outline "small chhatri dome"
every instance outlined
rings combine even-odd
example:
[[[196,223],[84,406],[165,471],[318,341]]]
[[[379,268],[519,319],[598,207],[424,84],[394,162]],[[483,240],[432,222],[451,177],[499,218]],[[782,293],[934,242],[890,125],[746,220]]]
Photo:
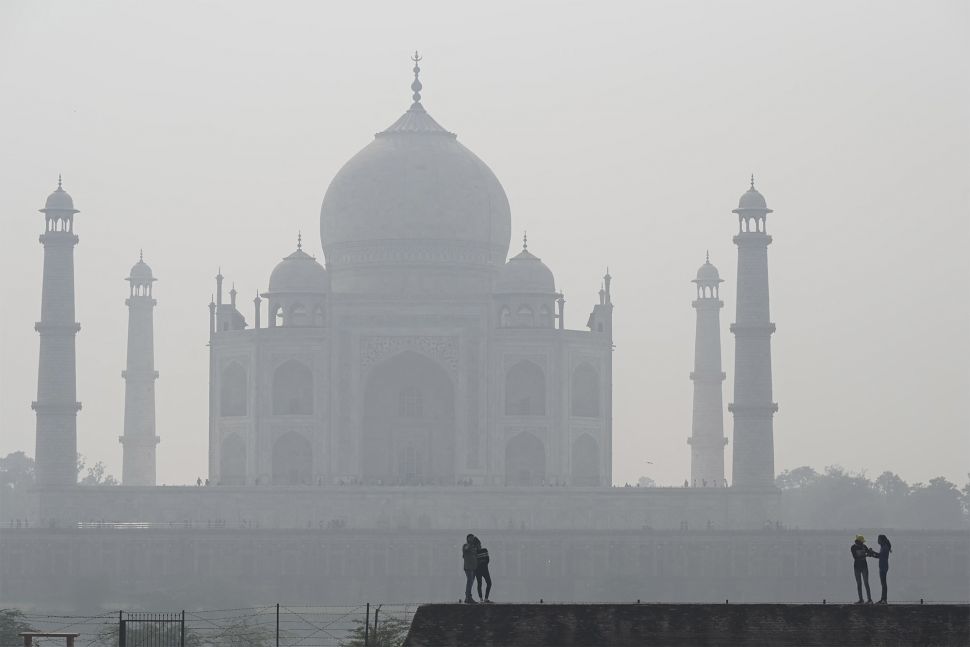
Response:
[[[143,258],[143,254],[140,250],[139,261],[131,268],[129,280],[146,281],[154,281],[152,270],[149,265],[144,262]]]
[[[742,210],[752,210],[763,211],[770,214],[772,210],[768,208],[764,197],[760,192],[755,189],[754,182],[754,177],[752,173],[750,188],[740,197],[738,209],[732,212],[737,213]]]
[[[523,235],[523,250],[517,255],[511,258],[499,271],[495,286],[495,294],[555,294],[555,282],[553,273],[540,259],[527,250],[527,236]]]
[[[62,187],[62,180],[59,174],[58,181],[58,185],[54,192],[49,195],[46,201],[45,208],[38,211],[45,213],[51,211],[76,213],[80,212],[74,208],[73,199]]]
[[[296,251],[284,258],[272,271],[269,281],[268,293],[322,293],[327,291],[327,274],[325,268],[317,262],[315,258],[302,250],[302,238],[300,234]]]
[[[693,282],[698,283],[718,283],[723,282],[716,267],[710,263],[709,254],[708,255],[705,262],[697,271],[696,278]]]

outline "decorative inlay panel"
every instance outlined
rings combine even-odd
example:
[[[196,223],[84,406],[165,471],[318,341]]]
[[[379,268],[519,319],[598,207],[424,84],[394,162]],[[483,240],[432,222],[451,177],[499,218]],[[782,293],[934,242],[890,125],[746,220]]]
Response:
[[[459,361],[459,349],[458,338],[454,336],[432,335],[424,336],[361,336],[360,341],[360,363],[362,374],[366,374],[369,369],[390,357],[404,351],[410,350],[424,355],[433,359],[443,366],[453,378],[457,378]]]

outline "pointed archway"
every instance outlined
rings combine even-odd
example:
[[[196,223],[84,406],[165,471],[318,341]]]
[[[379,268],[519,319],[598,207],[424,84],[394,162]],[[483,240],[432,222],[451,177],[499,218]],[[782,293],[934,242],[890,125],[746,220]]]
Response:
[[[455,447],[456,429],[454,384],[446,371],[431,359],[412,351],[405,351],[372,368],[365,384],[361,465],[364,482],[391,484],[451,484],[455,478]]]

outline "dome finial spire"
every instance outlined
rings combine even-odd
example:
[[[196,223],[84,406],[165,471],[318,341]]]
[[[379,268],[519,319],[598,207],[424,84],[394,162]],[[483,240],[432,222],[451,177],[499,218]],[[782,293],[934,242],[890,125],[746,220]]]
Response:
[[[414,80],[411,86],[413,93],[412,98],[415,103],[420,103],[421,99],[420,91],[422,90],[422,85],[419,79],[420,69],[418,64],[422,59],[417,50],[415,50],[414,56],[410,58],[414,63],[413,71],[414,75]]]
[[[59,172],[58,179],[58,190],[62,190],[62,176]]]
[[[527,231],[524,230],[523,235],[523,250],[527,250],[528,248],[527,235]]]
[[[302,250],[302,234],[301,230],[298,230],[298,239],[297,248],[298,250]]]
[[[704,262],[708,263],[710,262],[709,257],[709,250],[707,250],[706,253],[706,261]]]
[[[751,175],[750,186],[750,187],[753,191],[755,189],[754,176],[753,172]]]
[[[143,262],[143,249],[140,249],[139,252],[139,262]]]

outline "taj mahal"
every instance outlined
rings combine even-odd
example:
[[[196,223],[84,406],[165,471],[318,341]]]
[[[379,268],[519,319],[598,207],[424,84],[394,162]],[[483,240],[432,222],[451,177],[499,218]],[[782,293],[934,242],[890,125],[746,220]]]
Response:
[[[642,531],[697,528],[744,532],[778,519],[779,494],[774,485],[773,415],[768,278],[767,202],[751,180],[736,206],[738,260],[733,397],[728,406],[735,427],[730,447],[723,422],[719,273],[708,258],[694,278],[696,323],[693,420],[689,427],[690,488],[611,488],[613,315],[610,274],[604,273],[597,301],[579,329],[567,328],[566,301],[534,241],[513,239],[511,207],[496,173],[429,114],[423,102],[418,55],[414,57],[411,106],[347,162],[331,181],[320,210],[321,260],[306,252],[300,235],[272,271],[266,291],[243,301],[219,270],[209,311],[209,487],[156,487],[155,452],[162,435],[155,428],[154,273],[142,257],[130,270],[127,305],[129,310],[122,486],[80,488],[76,483],[77,420],[73,250],[76,243],[74,201],[59,182],[44,208],[44,270],[37,400],[35,515],[43,536],[37,541],[4,540],[2,561],[44,568],[55,554],[78,572],[137,573],[139,565],[105,552],[113,544],[121,554],[141,555],[175,579],[235,572],[282,550],[307,557],[288,579],[323,597],[318,579],[343,582],[342,593],[363,591],[365,585],[394,594],[403,587],[382,569],[398,568],[419,591],[433,592],[445,575],[433,556],[469,529],[491,534],[497,563],[526,590],[535,574],[522,558],[547,532],[564,533],[573,549],[593,555],[607,545],[643,545]],[[600,575],[589,572],[566,595],[595,597]],[[740,538],[729,541],[755,579],[759,568]],[[381,533],[395,533],[394,566],[373,566],[373,559],[389,560]],[[130,529],[131,535],[93,535],[92,522]],[[3,579],[31,588],[25,570],[7,566]],[[730,449],[734,482],[725,480],[725,454]]]

